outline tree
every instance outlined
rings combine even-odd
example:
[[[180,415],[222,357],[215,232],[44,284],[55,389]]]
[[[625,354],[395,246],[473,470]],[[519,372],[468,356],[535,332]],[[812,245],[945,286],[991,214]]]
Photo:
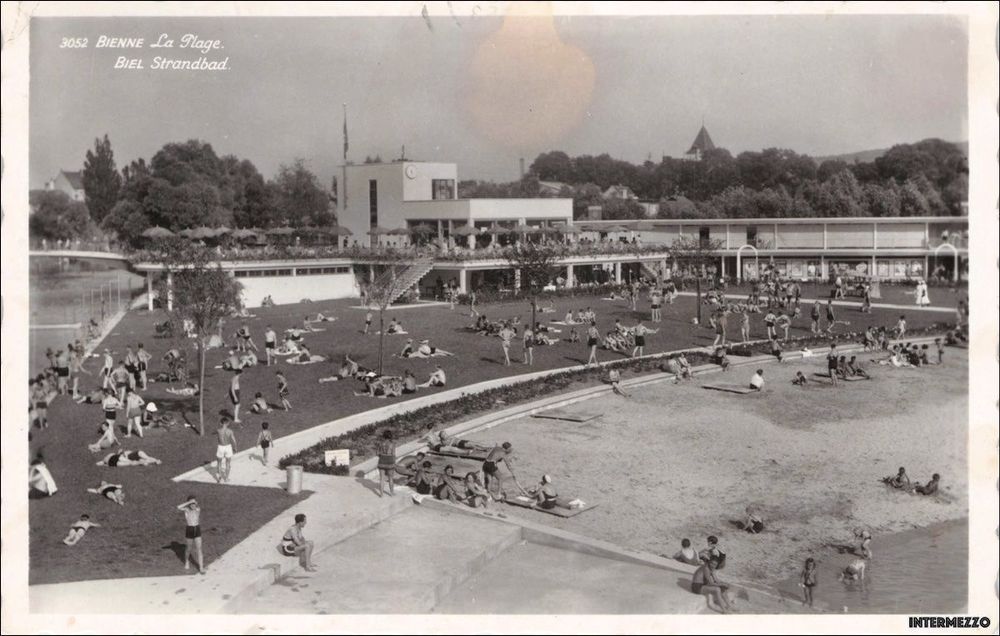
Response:
[[[410,262],[390,263],[386,269],[375,280],[367,289],[367,296],[369,304],[374,303],[379,311],[378,373],[381,377],[383,371],[384,345],[385,330],[384,319],[384,313],[394,300],[412,284],[405,276],[406,271],[416,263]],[[369,264],[369,267],[374,267],[374,264]]]
[[[551,181],[568,182],[572,180],[573,176],[573,163],[569,156],[564,152],[560,151],[545,152],[538,155],[529,168],[530,172],[536,175],[540,180]]]
[[[503,256],[515,270],[520,272],[521,287],[527,289],[530,297],[531,307],[531,327],[533,330],[536,322],[537,302],[537,295],[552,279],[556,274],[555,264],[561,252],[560,248],[557,244],[545,243],[536,243],[522,240],[511,246],[506,247],[503,251]]]
[[[82,174],[82,179],[86,202],[91,217],[95,222],[100,223],[117,202],[122,185],[122,178],[117,170],[111,145],[106,133],[103,139],[95,139],[93,151],[87,151]]]
[[[272,190],[278,219],[292,226],[300,226],[308,224],[323,225],[328,224],[333,219],[329,212],[329,196],[320,186],[316,175],[306,168],[303,159],[297,159],[290,165],[282,165],[276,178],[272,183]]]
[[[54,190],[45,190],[34,195],[34,212],[29,218],[29,230],[31,235],[37,239],[62,240],[80,237],[86,233],[91,227],[91,222],[86,205],[77,201],[72,201],[65,192]]]
[[[220,264],[213,259],[213,252],[209,249],[185,242],[170,242],[172,249],[164,253],[164,263],[168,280],[172,278],[172,286],[164,282],[161,287],[160,298],[173,297],[170,318],[179,333],[184,321],[189,321],[196,335],[199,381],[199,434],[204,435],[204,401],[207,390],[205,383],[205,356],[208,339],[220,329],[221,321],[230,316],[240,307],[242,285],[221,268]]]
[[[643,219],[646,217],[645,210],[636,200],[626,199],[608,199],[603,201],[602,208],[602,219],[607,220],[628,220]]]
[[[694,269],[696,284],[696,316],[698,324],[702,324],[701,278],[703,270],[716,262],[723,247],[723,241],[715,239],[703,239],[681,234],[671,245],[669,250],[673,260],[678,264]]]
[[[142,232],[153,225],[139,203],[130,199],[125,199],[118,202],[104,219],[102,224],[103,228],[116,234],[118,239],[134,247],[138,247],[142,239]]]
[[[820,164],[817,173],[817,179],[824,182],[834,175],[844,170],[849,169],[849,165],[845,161],[837,159],[827,159]]]

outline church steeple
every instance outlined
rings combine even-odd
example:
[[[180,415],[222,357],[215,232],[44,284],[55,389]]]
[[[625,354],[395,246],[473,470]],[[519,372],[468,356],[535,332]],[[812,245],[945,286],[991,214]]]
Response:
[[[702,159],[705,152],[716,148],[703,122],[701,127],[691,147],[687,152],[685,156],[690,159],[698,160]]]

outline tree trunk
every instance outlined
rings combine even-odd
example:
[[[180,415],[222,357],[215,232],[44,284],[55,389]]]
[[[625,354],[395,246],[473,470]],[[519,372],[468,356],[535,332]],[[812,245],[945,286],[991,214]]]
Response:
[[[536,318],[537,300],[535,294],[532,294],[531,301],[531,320],[530,327],[534,333],[536,323]]]
[[[699,275],[698,277],[696,271],[696,311],[697,321],[700,326],[702,322],[702,313],[701,290],[701,279]]]
[[[198,347],[199,367],[199,435],[204,435],[204,406],[205,384],[205,348],[203,340],[199,337]]]
[[[385,333],[384,322],[384,307],[380,306],[379,317],[379,324],[380,332],[379,337],[378,360],[378,373],[380,377],[383,373],[383,345]]]

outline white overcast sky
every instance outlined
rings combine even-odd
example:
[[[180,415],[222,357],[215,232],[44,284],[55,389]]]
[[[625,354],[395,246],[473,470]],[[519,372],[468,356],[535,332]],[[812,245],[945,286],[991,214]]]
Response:
[[[404,143],[408,158],[457,162],[460,178],[509,180],[517,177],[519,156],[530,162],[541,151],[560,149],[573,155],[603,153],[633,161],[684,154],[704,120],[716,144],[736,152],[778,146],[818,156],[876,148],[933,137],[956,141],[967,139],[967,32],[965,18],[944,16],[716,16],[502,18],[431,16],[429,22],[419,18],[38,18],[31,22],[30,183],[37,188],[61,169],[78,170],[95,137],[109,134],[119,167],[138,157],[149,158],[166,142],[198,138],[211,143],[218,153],[249,158],[269,178],[283,164],[302,157],[327,186],[342,157],[342,102],[348,105],[351,161],[378,154],[387,159],[398,157]],[[152,57],[166,50],[125,51],[93,48],[99,35],[145,37],[148,45],[162,32],[178,39],[185,33],[223,41],[225,48],[209,58],[229,57],[232,70],[222,73],[148,70]],[[124,71],[111,68],[118,55],[146,58],[147,71]],[[88,37],[89,49],[58,48],[63,37]],[[198,54],[176,48],[165,55],[193,60]]]

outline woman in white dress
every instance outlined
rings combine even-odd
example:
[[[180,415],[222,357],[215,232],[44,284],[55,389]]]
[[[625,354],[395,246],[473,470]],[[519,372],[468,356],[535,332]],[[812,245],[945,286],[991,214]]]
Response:
[[[922,279],[920,279],[917,284],[916,291],[916,304],[919,306],[925,306],[930,305],[927,282]]]

